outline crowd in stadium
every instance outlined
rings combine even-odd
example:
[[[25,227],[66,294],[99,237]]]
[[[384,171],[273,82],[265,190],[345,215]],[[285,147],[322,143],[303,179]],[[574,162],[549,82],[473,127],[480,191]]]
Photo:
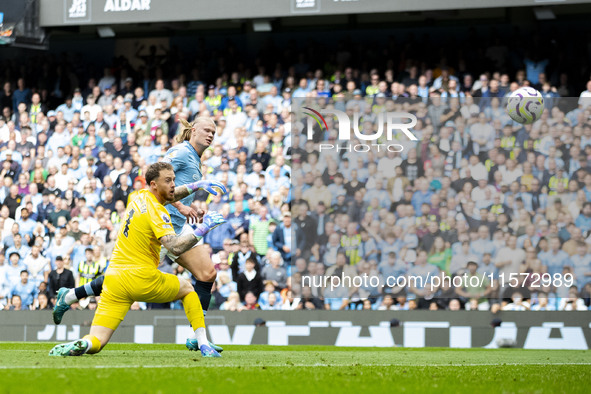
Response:
[[[228,185],[229,194],[218,196],[200,195],[200,207],[222,212],[228,221],[205,237],[218,273],[210,309],[233,310],[353,309],[588,310],[591,296],[591,81],[580,87],[571,86],[565,73],[546,74],[547,59],[525,59],[515,73],[505,73],[508,54],[494,45],[488,56],[495,69],[473,75],[461,63],[452,68],[444,60],[432,65],[410,60],[398,67],[348,67],[352,54],[341,48],[334,62],[315,70],[303,55],[294,66],[267,72],[265,68],[228,70],[232,52],[216,60],[217,76],[210,70],[207,78],[200,76],[201,67],[174,68],[170,59],[183,59],[175,50],[162,57],[153,47],[137,69],[119,58],[99,75],[88,75],[81,59],[40,62],[33,74],[30,64],[5,64],[0,117],[0,307],[7,309],[51,309],[57,289],[84,284],[104,273],[130,192],[145,187],[145,167],[159,160],[173,143],[180,119],[192,120],[199,115],[212,115],[219,130],[212,147],[202,157],[203,173]],[[414,114],[419,121],[412,131],[419,141],[397,136],[404,151],[349,152],[345,149],[319,152],[319,143],[346,144],[360,141],[337,141],[334,120],[327,116],[329,132],[315,125],[308,140],[308,122],[290,111],[299,100],[313,100],[320,107],[360,113],[362,134],[374,134],[382,112],[402,111]],[[518,87],[528,85],[539,89],[547,105],[542,119],[530,126],[512,122],[503,108],[504,98]],[[426,286],[382,286],[388,277],[434,276],[440,273],[484,277],[479,286]],[[351,286],[306,285],[305,278],[379,277],[379,285]],[[191,275],[177,264],[162,263],[159,269],[187,277]],[[91,298],[73,308],[96,308],[96,299]],[[134,309],[181,306],[135,304]],[[540,280],[546,272],[554,279],[549,282]],[[572,287],[563,279],[572,274]]]

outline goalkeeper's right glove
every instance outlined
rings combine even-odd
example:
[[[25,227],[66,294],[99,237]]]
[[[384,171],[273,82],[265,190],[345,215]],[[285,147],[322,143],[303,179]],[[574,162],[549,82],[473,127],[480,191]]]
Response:
[[[226,222],[222,214],[214,211],[209,211],[204,215],[202,223],[192,225],[194,231],[194,235],[199,239],[203,238],[206,234],[214,228]]]

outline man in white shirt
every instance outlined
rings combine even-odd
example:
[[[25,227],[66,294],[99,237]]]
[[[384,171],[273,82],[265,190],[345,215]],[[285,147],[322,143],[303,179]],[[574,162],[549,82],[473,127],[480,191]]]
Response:
[[[587,89],[580,94],[580,99],[579,97],[578,105],[584,109],[590,106],[591,106],[591,81],[590,79],[587,83],[586,87]]]
[[[81,215],[82,217],[80,221],[80,231],[87,233],[92,234],[99,229],[99,225],[97,220],[91,215],[91,210],[87,207],[83,207],[81,211]]]
[[[493,186],[488,184],[486,179],[479,179],[478,182],[478,186],[473,189],[471,193],[471,199],[476,202],[481,201],[486,199],[486,191],[488,190],[491,194],[491,195],[496,191]]]
[[[165,99],[167,102],[167,108],[168,106],[169,108],[172,103],[173,98],[172,94],[170,90],[164,88],[164,84],[163,80],[159,79],[158,79],[155,84],[155,89],[150,92],[149,96],[156,96],[156,102],[158,103]]]
[[[72,172],[69,168],[68,164],[66,163],[62,163],[59,173],[55,174],[54,179],[55,177],[56,187],[61,190],[64,191],[68,188],[69,180],[73,179]]]
[[[470,135],[472,139],[473,143],[473,150],[475,154],[479,154],[482,151],[488,151],[494,147],[495,131],[492,125],[488,123],[485,113],[480,113],[478,117],[480,122],[473,124],[470,128]]]
[[[505,284],[509,282],[511,278],[511,273],[515,274],[514,277],[518,276],[521,271],[521,266],[525,261],[525,250],[516,248],[517,238],[515,235],[511,235],[507,242],[507,246],[500,249],[496,256],[495,265],[499,270],[499,276],[503,275],[503,280]]]
[[[468,168],[460,170],[460,176],[463,178],[467,178],[470,176],[475,180],[479,181],[480,180],[488,180],[488,172],[486,168],[476,155],[472,155],[469,160],[469,165],[466,167]],[[470,171],[470,175],[468,175],[466,169],[467,169],[471,170]]]
[[[500,170],[503,177],[503,183],[509,185],[515,181],[521,176],[523,175],[523,171],[518,167],[516,166],[516,162],[509,158],[506,162],[506,166],[504,170],[502,169]]]
[[[103,111],[100,105],[96,104],[96,99],[94,95],[93,94],[89,94],[86,99],[87,103],[87,104],[82,107],[81,112],[83,114],[88,111],[90,114],[90,119],[91,121],[95,121],[97,117],[98,112],[99,112]]]
[[[31,252],[23,261],[29,273],[29,281],[33,283],[37,288],[41,282],[45,281],[51,270],[49,259],[40,254],[40,247],[37,245],[32,245]]]

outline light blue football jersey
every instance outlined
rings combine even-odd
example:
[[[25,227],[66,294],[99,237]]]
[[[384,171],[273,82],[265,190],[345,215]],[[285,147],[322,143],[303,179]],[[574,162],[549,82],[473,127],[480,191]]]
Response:
[[[184,142],[173,147],[168,150],[163,161],[169,163],[173,166],[176,178],[175,181],[176,186],[188,184],[202,179],[201,164],[200,157],[195,149],[188,141]],[[169,204],[165,206],[171,217],[173,226],[176,233],[180,233],[186,221],[186,217],[181,214],[174,206]],[[180,201],[185,205],[190,206],[197,196],[193,193]]]

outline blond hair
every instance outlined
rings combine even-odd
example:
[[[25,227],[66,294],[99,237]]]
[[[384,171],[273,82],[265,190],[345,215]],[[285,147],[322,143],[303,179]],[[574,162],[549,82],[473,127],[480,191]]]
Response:
[[[179,143],[190,140],[193,127],[201,123],[210,122],[216,126],[212,118],[208,116],[199,116],[192,122],[188,122],[186,119],[180,118],[179,130],[176,136],[176,139]]]
[[[192,129],[196,122],[196,121],[190,123],[185,119],[181,118],[180,121],[179,130],[176,136],[176,141],[179,143],[189,140],[191,136]]]

